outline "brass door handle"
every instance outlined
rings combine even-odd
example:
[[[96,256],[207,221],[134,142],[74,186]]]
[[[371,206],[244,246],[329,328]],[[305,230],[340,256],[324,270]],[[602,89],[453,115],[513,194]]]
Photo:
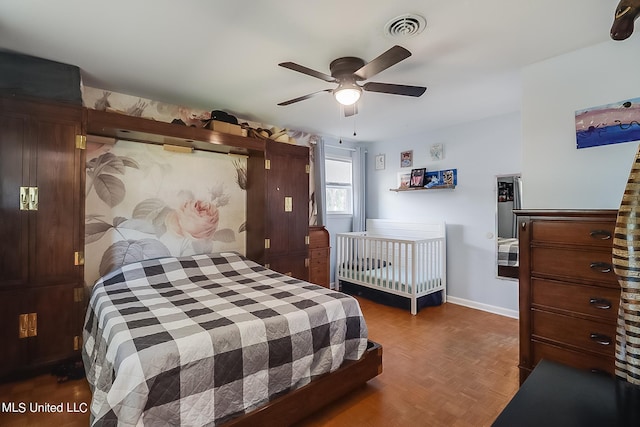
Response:
[[[37,336],[37,313],[29,313],[25,314],[19,314],[19,339]]]
[[[28,336],[28,314],[20,314],[19,317],[19,337],[20,339],[27,338]]]
[[[29,210],[38,210],[38,187],[29,187]]]
[[[28,336],[31,337],[37,336],[37,313],[29,313],[28,316]]]
[[[20,210],[29,210],[29,199],[28,197],[29,187],[20,186],[20,190],[19,199],[20,197],[19,204]]]

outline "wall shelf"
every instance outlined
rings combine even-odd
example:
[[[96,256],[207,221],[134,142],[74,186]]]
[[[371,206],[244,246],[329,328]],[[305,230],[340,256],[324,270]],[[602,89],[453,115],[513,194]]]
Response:
[[[100,111],[86,108],[86,132],[89,134],[113,138],[158,144],[168,144],[191,147],[198,149],[215,152],[248,155],[263,154],[265,150],[265,141],[260,139],[223,133],[206,129],[168,123],[111,112]]]
[[[432,190],[451,189],[455,189],[456,185],[442,185],[440,186],[436,186],[428,188],[429,187],[419,187],[399,188],[389,189],[389,191],[398,192],[406,192],[415,191]]]

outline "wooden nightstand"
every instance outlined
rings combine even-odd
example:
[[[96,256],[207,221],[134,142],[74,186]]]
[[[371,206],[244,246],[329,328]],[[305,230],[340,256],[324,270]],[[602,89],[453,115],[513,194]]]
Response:
[[[309,282],[328,288],[330,287],[330,251],[329,232],[322,226],[309,226]]]

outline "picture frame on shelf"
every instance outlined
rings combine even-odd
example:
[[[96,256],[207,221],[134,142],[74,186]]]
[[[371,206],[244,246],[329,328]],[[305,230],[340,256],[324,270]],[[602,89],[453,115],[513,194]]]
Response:
[[[413,165],[413,151],[411,150],[407,150],[409,151],[405,151],[401,152],[400,159],[400,166],[401,168],[412,167]]]
[[[385,168],[385,156],[384,154],[380,154],[375,156],[375,169],[378,170],[384,170]]]
[[[411,178],[411,172],[406,171],[408,172],[398,172],[397,177],[397,184],[396,188],[399,189],[408,189],[409,187],[410,182]]]
[[[426,170],[426,168],[415,168],[417,169],[412,169],[411,174],[411,178],[409,186],[411,188],[423,187],[424,186],[424,182]]]
[[[430,171],[425,173],[425,182],[424,186],[427,188],[442,187],[448,188],[457,186],[457,169],[446,169],[448,170]]]

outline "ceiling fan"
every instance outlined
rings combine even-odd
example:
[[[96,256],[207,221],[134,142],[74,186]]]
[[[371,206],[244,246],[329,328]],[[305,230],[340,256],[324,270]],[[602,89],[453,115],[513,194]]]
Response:
[[[368,63],[357,57],[343,57],[333,60],[329,66],[331,76],[292,62],[284,62],[277,65],[332,83],[339,83],[335,89],[325,89],[279,103],[279,107],[305,100],[326,92],[332,93],[338,102],[344,106],[345,117],[357,114],[357,108],[356,104],[363,90],[366,91],[415,97],[419,97],[426,91],[426,87],[373,82],[365,83],[361,85],[357,83],[368,79],[409,57],[411,53],[403,47],[396,45],[386,51]]]

